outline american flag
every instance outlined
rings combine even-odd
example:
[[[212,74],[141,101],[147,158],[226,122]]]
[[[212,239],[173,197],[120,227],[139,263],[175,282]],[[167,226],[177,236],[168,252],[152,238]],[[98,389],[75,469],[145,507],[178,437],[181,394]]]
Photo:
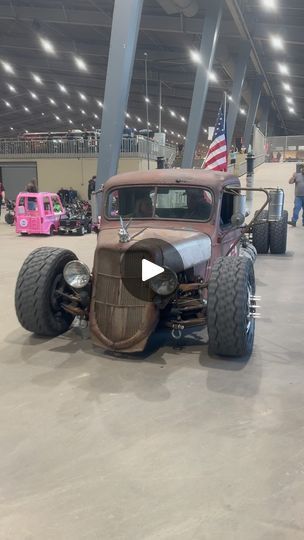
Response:
[[[227,171],[228,162],[227,151],[226,123],[224,110],[224,106],[222,105],[219,110],[217,120],[214,131],[213,138],[208,151],[207,155],[203,164],[201,168],[214,170],[219,171]]]

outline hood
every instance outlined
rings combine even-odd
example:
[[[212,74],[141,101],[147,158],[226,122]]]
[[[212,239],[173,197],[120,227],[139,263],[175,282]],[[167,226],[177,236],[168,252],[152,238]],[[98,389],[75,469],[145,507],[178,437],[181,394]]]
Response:
[[[136,250],[136,244],[140,241],[140,251],[144,249],[150,254],[153,261],[161,266],[167,266],[177,272],[191,268],[196,265],[209,260],[211,256],[211,238],[206,234],[184,228],[166,228],[130,226],[128,231],[131,238],[129,242],[123,243],[119,242],[118,229],[111,228],[101,230],[98,239],[98,249],[111,249],[123,252],[127,250],[132,246],[132,249]],[[151,247],[148,241],[152,239],[154,240]]]

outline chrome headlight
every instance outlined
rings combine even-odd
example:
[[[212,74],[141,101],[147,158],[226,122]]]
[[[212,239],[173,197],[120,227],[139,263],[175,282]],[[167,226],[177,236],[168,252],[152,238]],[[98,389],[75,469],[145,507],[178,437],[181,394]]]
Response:
[[[67,284],[73,288],[79,289],[85,287],[89,283],[90,277],[90,271],[88,267],[83,263],[78,260],[73,260],[65,265],[63,273],[64,278]]]
[[[173,293],[176,289],[178,285],[178,279],[176,273],[170,269],[165,267],[162,273],[154,277],[149,280],[149,284],[152,290],[156,293],[162,296],[167,296]]]

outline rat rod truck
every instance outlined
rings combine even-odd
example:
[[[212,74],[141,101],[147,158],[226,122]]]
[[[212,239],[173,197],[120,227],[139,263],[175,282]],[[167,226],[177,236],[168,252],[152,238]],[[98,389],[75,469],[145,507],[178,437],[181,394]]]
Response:
[[[209,351],[213,354],[234,357],[249,355],[253,347],[257,301],[253,263],[257,252],[263,252],[284,253],[286,249],[287,216],[283,209],[284,192],[279,189],[258,189],[242,188],[239,179],[230,174],[199,170],[173,169],[129,173],[115,176],[107,181],[102,192],[100,225],[92,273],[86,265],[79,261],[74,253],[66,249],[51,247],[38,248],[27,257],[18,276],[15,295],[16,312],[21,325],[27,330],[41,336],[54,336],[67,332],[76,316],[88,322],[94,343],[104,348],[124,353],[143,351],[151,335],[159,324],[170,328],[173,337],[178,338],[186,327],[207,327],[209,336]],[[259,191],[265,193],[265,203],[246,225],[246,195],[250,191]],[[145,282],[141,278],[141,266],[144,259],[163,267],[163,272]]]

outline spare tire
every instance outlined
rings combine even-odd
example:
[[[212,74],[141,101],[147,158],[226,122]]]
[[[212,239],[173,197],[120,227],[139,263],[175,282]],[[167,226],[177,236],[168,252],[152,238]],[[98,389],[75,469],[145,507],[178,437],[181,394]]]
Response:
[[[270,244],[270,252],[273,254],[286,254],[287,243],[288,221],[288,213],[285,209],[281,220],[276,222],[270,222],[269,226]]]
[[[25,260],[18,275],[15,292],[15,307],[17,316],[20,323],[26,330],[41,336],[54,336],[62,334],[68,330],[74,318],[74,316],[64,311],[61,305],[60,298],[56,292],[59,287],[67,288],[63,276],[63,270],[66,264],[71,261],[77,259],[76,255],[72,252],[66,249],[51,247],[42,247],[33,251]]]
[[[269,250],[269,245],[270,239],[269,234],[269,230],[268,213],[265,209],[259,216],[256,223],[254,223],[252,231],[252,242],[257,251],[258,254],[267,254]],[[255,215],[258,213],[256,211]]]

